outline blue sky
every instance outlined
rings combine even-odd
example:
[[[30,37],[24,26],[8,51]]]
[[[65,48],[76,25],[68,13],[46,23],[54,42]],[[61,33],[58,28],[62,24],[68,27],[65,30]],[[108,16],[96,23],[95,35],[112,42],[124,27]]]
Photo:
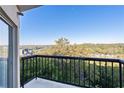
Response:
[[[43,7],[35,8],[35,9],[24,12],[24,16],[22,17],[21,18],[21,29],[20,41],[21,45],[24,44],[31,44],[35,45],[39,44],[43,45],[54,44],[54,41],[59,38],[64,37],[68,39],[72,43],[124,43],[124,6],[41,6]]]
[[[9,32],[8,28],[9,28],[7,24],[5,23],[0,19],[0,45],[8,45],[8,39],[9,33],[8,30]]]

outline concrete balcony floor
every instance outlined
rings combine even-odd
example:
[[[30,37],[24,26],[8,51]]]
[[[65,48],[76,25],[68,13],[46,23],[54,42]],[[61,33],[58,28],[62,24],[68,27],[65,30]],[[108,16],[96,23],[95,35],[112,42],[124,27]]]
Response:
[[[24,85],[26,86],[23,87],[28,88],[80,88],[72,85],[71,85],[60,83],[53,81],[48,80],[39,78],[36,79],[38,80],[34,79],[28,83]]]

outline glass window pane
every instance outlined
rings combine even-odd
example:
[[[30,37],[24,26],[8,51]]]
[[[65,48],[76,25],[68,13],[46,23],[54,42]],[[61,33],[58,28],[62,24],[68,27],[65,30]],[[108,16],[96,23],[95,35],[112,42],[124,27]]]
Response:
[[[9,26],[0,19],[0,87],[7,87],[7,66],[8,60],[7,62],[8,58],[8,45],[9,31]]]

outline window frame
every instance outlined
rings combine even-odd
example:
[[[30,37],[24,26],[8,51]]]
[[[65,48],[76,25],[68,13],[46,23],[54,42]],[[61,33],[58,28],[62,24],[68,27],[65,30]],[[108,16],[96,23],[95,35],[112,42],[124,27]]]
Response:
[[[8,44],[8,57],[7,72],[7,88],[12,88],[16,87],[15,88],[19,87],[20,83],[20,73],[19,68],[20,70],[19,57],[18,52],[19,48],[18,37],[19,39],[18,34],[19,34],[18,31],[18,26],[16,26],[6,14],[2,9],[0,6],[0,20],[1,20],[6,24],[7,24],[9,28],[8,30],[9,32],[8,31],[9,36],[8,39],[9,37]]]

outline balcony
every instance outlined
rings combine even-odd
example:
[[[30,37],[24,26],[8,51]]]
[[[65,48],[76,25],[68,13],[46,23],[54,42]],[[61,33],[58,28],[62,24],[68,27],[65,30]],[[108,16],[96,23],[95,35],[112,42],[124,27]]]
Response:
[[[120,88],[124,87],[124,61],[119,59],[98,58],[94,58],[78,57],[60,56],[56,56],[40,55],[33,55],[35,56],[22,57],[21,60],[20,74],[21,82],[21,87],[37,87],[37,85],[40,85],[42,87],[60,87],[79,87],[98,88],[96,87],[103,88],[113,88],[120,87]]]
[[[29,82],[23,86],[25,86],[25,88],[79,88],[77,86],[69,85],[70,84],[65,84],[53,81],[39,78],[35,79],[34,79]]]

